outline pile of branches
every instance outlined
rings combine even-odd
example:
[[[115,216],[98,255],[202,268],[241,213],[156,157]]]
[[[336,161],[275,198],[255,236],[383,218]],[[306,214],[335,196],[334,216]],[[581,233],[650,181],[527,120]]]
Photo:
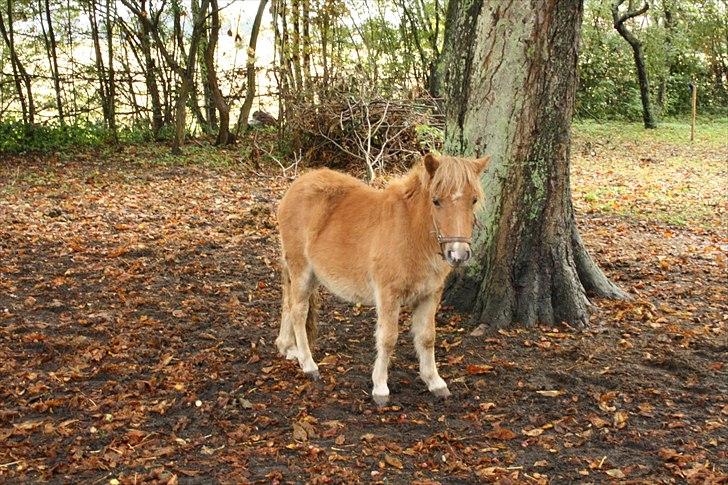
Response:
[[[436,132],[443,129],[443,118],[437,107],[437,100],[426,98],[395,100],[380,97],[356,96],[349,93],[334,93],[315,103],[292,103],[287,105],[286,122],[304,163],[311,165],[321,165],[329,167],[355,169],[363,166],[372,181],[376,174],[399,167],[407,168],[420,158],[423,152],[439,148],[438,142],[424,143],[417,131],[430,130]]]

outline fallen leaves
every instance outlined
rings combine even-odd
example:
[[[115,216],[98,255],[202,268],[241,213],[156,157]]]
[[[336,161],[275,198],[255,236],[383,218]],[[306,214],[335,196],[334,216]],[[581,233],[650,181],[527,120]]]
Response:
[[[470,337],[468,317],[442,308],[438,313],[437,360],[454,395],[447,401],[434,401],[417,379],[417,358],[405,344],[398,346],[390,377],[393,405],[378,411],[369,402],[373,311],[365,306],[351,307],[326,296],[314,356],[322,369],[322,381],[313,384],[302,377],[298,364],[275,356],[274,341],[280,316],[274,205],[288,181],[268,175],[190,167],[128,166],[120,162],[77,191],[75,168],[63,167],[68,189],[57,189],[70,203],[52,218],[54,200],[46,189],[19,190],[15,196],[1,190],[0,231],[0,453],[0,482],[58,481],[70,475],[105,480],[169,483],[179,477],[203,477],[219,481],[395,482],[403,476],[420,483],[479,482],[528,483],[638,480],[707,482],[725,470],[725,423],[728,409],[723,390],[726,374],[720,343],[726,331],[724,278],[726,241],[715,233],[580,213],[585,243],[601,266],[635,297],[628,301],[595,301],[601,311],[579,332],[566,325],[500,329],[481,328],[484,337]],[[649,449],[632,446],[634,440],[651,443]]]

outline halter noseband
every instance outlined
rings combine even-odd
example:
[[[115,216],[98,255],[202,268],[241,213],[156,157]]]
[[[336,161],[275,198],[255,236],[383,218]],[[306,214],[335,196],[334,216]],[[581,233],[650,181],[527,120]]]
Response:
[[[435,234],[440,250],[439,253],[444,260],[445,258],[444,249],[444,245],[448,243],[452,243],[459,242],[470,244],[472,239],[467,237],[461,236],[443,236],[440,231],[434,216],[433,214],[433,223],[434,229],[433,233]]]

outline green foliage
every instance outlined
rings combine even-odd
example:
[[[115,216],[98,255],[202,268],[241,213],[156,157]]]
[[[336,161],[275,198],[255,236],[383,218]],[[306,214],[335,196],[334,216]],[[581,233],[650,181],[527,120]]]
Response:
[[[0,124],[0,153],[14,153],[37,152],[44,153],[58,151],[64,151],[75,148],[96,147],[114,142],[112,133],[102,125],[83,121],[62,125],[54,124],[50,125],[37,125],[31,128],[24,125],[19,121],[5,121]],[[118,141],[124,143],[141,143],[153,140],[153,135],[149,127],[133,125],[119,129]],[[171,137],[171,127],[161,134],[163,136]]]
[[[728,114],[728,73],[724,70],[728,57],[728,23],[725,3],[720,0],[655,0],[646,14],[629,21],[629,28],[643,45],[652,100],[657,113],[663,117],[683,116],[691,112],[689,83],[695,83],[698,88],[698,113],[724,116]],[[609,119],[636,121],[643,115],[633,56],[631,48],[617,33],[612,24],[611,3],[598,0],[586,0],[579,65],[579,84],[577,93],[576,114],[579,118],[604,120]]]
[[[436,151],[441,150],[444,142],[444,132],[439,128],[428,125],[417,125],[415,129],[418,143],[424,151]]]

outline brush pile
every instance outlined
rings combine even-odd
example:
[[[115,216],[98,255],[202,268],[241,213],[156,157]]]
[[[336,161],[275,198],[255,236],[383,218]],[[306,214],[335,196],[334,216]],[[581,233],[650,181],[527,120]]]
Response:
[[[367,99],[353,96],[349,93],[337,93],[315,103],[289,105],[287,116],[288,126],[298,146],[293,147],[301,152],[304,164],[350,169],[365,168],[372,180],[376,173],[397,168],[408,168],[425,152],[441,147],[442,139],[443,117],[439,112],[436,100],[429,98],[395,100],[376,97]]]

